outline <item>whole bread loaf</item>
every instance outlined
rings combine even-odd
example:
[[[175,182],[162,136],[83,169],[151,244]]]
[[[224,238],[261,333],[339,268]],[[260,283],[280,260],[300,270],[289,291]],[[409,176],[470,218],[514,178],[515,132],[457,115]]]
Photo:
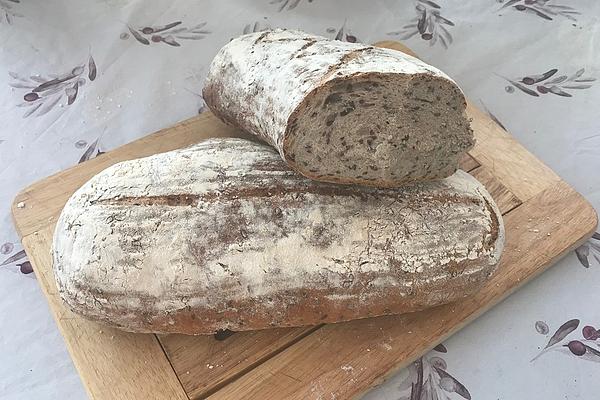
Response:
[[[465,113],[466,102],[462,91],[447,75],[415,58],[397,51],[360,44],[337,41],[296,31],[274,30],[245,35],[233,40],[221,49],[212,62],[203,90],[204,99],[212,111],[223,120],[261,138],[274,146],[289,165],[304,176],[320,181],[361,184],[382,187],[396,187],[409,182],[443,178],[455,173],[461,156],[474,144],[474,137]]]
[[[505,236],[501,215],[485,188],[471,176],[460,170],[444,180],[409,185],[399,190],[328,184],[307,179],[293,172],[269,146],[241,139],[211,139],[189,148],[115,164],[88,181],[69,199],[57,223],[53,246],[54,271],[60,294],[73,311],[93,320],[105,322],[129,331],[196,334],[209,334],[221,329],[245,330],[335,322],[378,315],[404,313],[446,303],[471,294],[485,282],[498,263]]]

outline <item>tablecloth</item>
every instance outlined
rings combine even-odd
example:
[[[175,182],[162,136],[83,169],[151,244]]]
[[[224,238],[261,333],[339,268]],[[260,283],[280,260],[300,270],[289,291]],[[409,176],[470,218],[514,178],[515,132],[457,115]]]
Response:
[[[0,399],[82,399],[87,397],[11,222],[10,203],[19,190],[34,181],[194,115],[205,109],[200,90],[208,65],[217,50],[235,36],[272,27],[299,29],[344,41],[369,43],[386,39],[402,40],[426,61],[444,70],[460,84],[467,96],[586,197],[597,208],[600,204],[600,83],[600,2],[589,0],[405,0],[344,1],[322,0],[191,1],[125,0],[0,0]],[[366,395],[364,399],[595,399],[600,391],[600,306],[600,233],[548,271],[437,348]],[[416,391],[411,383],[422,369],[423,383]]]

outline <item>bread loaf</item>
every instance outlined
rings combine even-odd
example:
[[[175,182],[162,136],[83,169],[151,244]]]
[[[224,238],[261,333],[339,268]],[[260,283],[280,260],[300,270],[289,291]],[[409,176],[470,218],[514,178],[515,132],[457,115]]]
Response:
[[[337,185],[309,180],[293,172],[269,146],[241,139],[211,139],[189,148],[115,164],[85,183],[68,201],[58,221],[53,242],[54,271],[60,294],[73,311],[93,320],[105,322],[129,331],[196,334],[209,334],[221,329],[244,330],[338,322],[357,318],[414,311],[455,300],[476,291],[496,268],[503,246],[504,230],[500,213],[484,187],[471,176],[460,170],[445,180],[409,185],[399,190]]]
[[[263,139],[275,147],[289,166],[305,176],[317,180],[338,183],[352,183],[383,187],[396,187],[408,182],[444,178],[455,172],[461,157],[475,142],[465,111],[466,103],[462,91],[447,75],[415,58],[397,51],[360,44],[336,41],[296,31],[274,30],[245,35],[233,40],[221,49],[212,62],[203,91],[204,99],[212,111],[223,120]]]

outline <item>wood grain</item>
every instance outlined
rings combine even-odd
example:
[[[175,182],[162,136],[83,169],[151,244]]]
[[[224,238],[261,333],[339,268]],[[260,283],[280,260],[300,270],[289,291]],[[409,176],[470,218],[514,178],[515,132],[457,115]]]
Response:
[[[471,102],[467,102],[467,113],[472,119],[472,126],[476,139],[476,146],[469,152],[481,165],[486,167],[496,178],[518,198],[525,201],[535,196],[541,191],[546,189],[559,182],[560,178],[555,173],[521,145],[509,134],[501,128],[484,113],[475,107]]]
[[[359,395],[445,338],[504,297],[590,235],[596,226],[596,216],[590,205],[487,116],[469,103],[468,110],[477,140],[475,147],[460,165],[483,182],[506,214],[507,244],[499,271],[485,288],[475,296],[453,305],[408,315],[364,320],[315,328],[279,329],[235,334],[222,342],[216,342],[213,337],[156,336],[124,333],[83,319],[66,310],[57,295],[49,257],[54,223],[69,196],[89,178],[114,163],[187,146],[209,137],[240,136],[240,132],[220,122],[209,112],[131,143],[31,185],[18,195],[13,204],[13,216],[24,247],[32,261],[40,284],[86,388],[92,399],[172,399],[201,398],[211,394],[217,399],[266,398],[331,398],[331,392],[340,399]],[[395,42],[381,42],[380,45],[408,52],[407,48]],[[15,207],[18,202],[26,203],[24,208]]]
[[[581,243],[597,225],[596,212],[582,197],[562,181],[545,190],[508,214],[504,219],[508,234],[505,250],[498,271],[484,288],[476,294],[461,301],[422,312],[396,316],[357,320],[346,323],[328,325],[308,336],[214,394],[208,399],[253,399],[282,398],[293,400],[354,398],[426,352],[510,294],[514,290],[541,272],[561,255]],[[556,224],[558,220],[569,220],[569,224]],[[559,237],[572,240],[555,240]]]
[[[471,175],[481,182],[492,196],[497,204],[502,214],[505,214],[522,204],[521,200],[518,198],[503,185],[487,168],[483,166],[470,171]]]
[[[177,335],[159,336],[160,341],[180,380],[188,396],[193,399],[204,398],[227,383],[237,378],[251,369],[317,329],[318,327],[285,328],[236,333],[224,340],[218,341],[212,336],[195,336]]]
[[[461,169],[467,172],[469,172],[476,168],[480,166],[480,164],[468,153],[464,155],[460,161],[459,165]]]
[[[37,233],[23,238],[22,242],[32,264],[41,288],[48,301],[54,317],[66,343],[69,352],[91,399],[163,399],[184,400],[188,399],[172,367],[168,361],[155,335],[149,334],[135,334],[125,332],[88,321],[74,314],[64,306],[58,294],[51,266],[50,247],[54,225],[50,224]]]
[[[166,353],[190,398],[202,398],[238,377],[249,369],[271,357],[318,328],[318,327],[280,329],[237,333],[223,341],[218,341],[211,337],[177,335],[159,336]],[[519,200],[482,167],[470,169],[477,164],[471,157],[465,157],[465,162],[461,165],[463,170],[469,168],[474,176],[479,175],[481,183],[485,185],[503,213],[514,208],[516,204],[520,204]],[[197,360],[204,360],[200,364]]]

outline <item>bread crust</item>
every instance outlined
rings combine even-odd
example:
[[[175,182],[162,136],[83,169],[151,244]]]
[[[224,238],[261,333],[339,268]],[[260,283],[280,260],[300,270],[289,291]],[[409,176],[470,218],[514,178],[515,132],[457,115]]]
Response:
[[[311,179],[342,184],[358,184],[379,187],[398,187],[410,182],[444,178],[456,171],[460,157],[474,145],[474,138],[465,113],[466,101],[463,93],[453,80],[439,70],[413,57],[397,51],[360,44],[335,41],[301,32],[277,29],[245,35],[235,39],[221,49],[212,62],[203,90],[204,99],[215,115],[222,120],[260,138],[275,147],[285,162],[296,171]],[[387,157],[372,156],[357,160],[358,167],[370,173],[367,177],[343,168],[328,171],[320,161],[310,160],[306,166],[297,160],[298,154],[292,145],[299,137],[317,134],[318,129],[298,128],[298,120],[305,115],[309,103],[321,98],[326,89],[340,82],[359,82],[370,76],[389,80],[391,87],[398,91],[414,89],[404,87],[405,83],[414,80],[429,82],[433,87],[438,84],[451,91],[456,104],[451,106],[437,105],[454,118],[463,122],[448,126],[425,113],[420,113],[419,122],[405,120],[406,126],[423,127],[412,133],[413,141],[439,133],[433,140],[433,146],[451,150],[428,155],[434,160],[439,160],[442,165],[436,166],[432,161],[430,171],[421,165],[411,173],[394,165],[396,159],[407,159],[415,153],[426,153],[417,147],[395,148],[386,152]],[[405,107],[395,99],[389,106],[380,104],[345,117],[358,124],[366,123],[365,114],[376,115],[380,112],[390,113],[391,109]],[[402,128],[385,126],[373,130],[378,139],[389,136],[395,138],[409,131]],[[350,140],[350,146],[365,149],[365,154],[371,151],[354,136]],[[338,143],[327,143],[325,153],[334,154],[338,149]],[[381,175],[371,174],[375,170],[382,171]],[[364,106],[356,104],[357,111]],[[369,120],[368,125],[374,128]]]
[[[58,220],[53,243],[54,272],[61,297],[76,314],[130,331],[164,333],[209,334],[224,328],[236,331],[330,323],[373,316],[411,312],[457,300],[478,290],[497,266],[505,239],[500,212],[483,186],[463,170],[441,181],[408,185],[400,190],[337,185],[312,181],[293,172],[269,146],[241,139],[211,139],[189,148],[116,164],[92,178],[71,197]]]

